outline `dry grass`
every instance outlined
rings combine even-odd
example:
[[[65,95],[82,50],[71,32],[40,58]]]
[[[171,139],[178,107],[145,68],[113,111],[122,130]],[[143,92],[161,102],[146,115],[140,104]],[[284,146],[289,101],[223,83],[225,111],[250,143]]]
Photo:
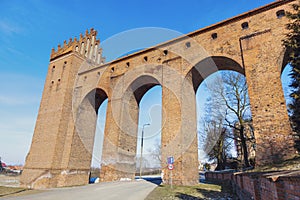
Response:
[[[44,191],[42,190],[33,190],[22,188],[10,187],[0,186],[0,198],[3,197],[8,197],[23,196],[27,195],[40,193]]]
[[[27,190],[23,188],[9,187],[0,186],[0,197],[1,197],[9,195],[18,193],[26,191]]]
[[[231,188],[229,184],[216,184],[202,183],[195,186],[173,186],[173,188],[170,187],[172,186],[167,185],[163,185],[159,186],[155,189],[147,196],[146,200],[169,200],[167,199],[176,200],[182,200],[189,199],[187,200],[206,199],[237,199],[233,194],[231,190]]]

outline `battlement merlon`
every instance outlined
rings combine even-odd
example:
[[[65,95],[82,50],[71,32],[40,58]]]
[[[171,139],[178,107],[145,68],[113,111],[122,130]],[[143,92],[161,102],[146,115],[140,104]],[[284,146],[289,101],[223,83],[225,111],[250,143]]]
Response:
[[[82,33],[78,41],[76,37],[75,36],[74,41],[71,37],[68,42],[65,40],[62,47],[59,43],[57,50],[56,52],[54,48],[52,48],[52,49],[50,57],[50,61],[54,60],[57,58],[67,54],[73,52],[77,53],[84,58],[89,60],[95,63],[96,64],[102,64],[106,61],[104,57],[102,57],[102,48],[100,48],[100,40],[96,38],[97,36],[97,31],[92,28],[90,29],[90,33],[87,29],[84,36]]]

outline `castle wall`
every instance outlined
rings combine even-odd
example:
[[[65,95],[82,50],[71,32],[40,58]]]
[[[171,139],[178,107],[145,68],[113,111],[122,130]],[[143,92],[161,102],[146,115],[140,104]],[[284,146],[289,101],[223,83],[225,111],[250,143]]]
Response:
[[[282,0],[208,27],[196,31],[175,39],[104,64],[104,59],[101,54],[100,41],[96,39],[97,32],[92,29],[78,40],[74,39],[52,51],[42,99],[30,151],[27,157],[21,181],[24,186],[35,188],[43,188],[87,184],[98,108],[103,100],[108,100],[102,160],[101,181],[110,181],[134,177],[138,116],[140,99],[153,85],[161,85],[163,110],[162,121],[162,167],[164,171],[164,183],[169,183],[170,172],[166,167],[166,157],[175,156],[173,176],[174,183],[180,185],[192,185],[198,182],[198,168],[195,91],[207,76],[220,70],[232,70],[245,74],[249,88],[249,95],[257,144],[256,163],[262,165],[288,159],[294,155],[293,143],[280,78],[282,68],[284,49],[281,44],[285,31],[284,25],[288,22],[286,18],[277,16],[278,10],[288,10],[292,0]],[[91,93],[101,90],[101,94]],[[249,26],[245,29],[245,21]]]

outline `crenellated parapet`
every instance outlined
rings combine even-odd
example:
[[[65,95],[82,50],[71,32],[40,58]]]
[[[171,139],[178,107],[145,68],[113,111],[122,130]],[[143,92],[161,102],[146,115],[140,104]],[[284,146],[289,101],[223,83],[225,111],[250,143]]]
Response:
[[[86,29],[85,35],[81,34],[79,40],[75,37],[74,40],[71,37],[68,42],[65,40],[62,47],[59,43],[56,52],[54,48],[52,48],[50,59],[51,61],[59,57],[67,54],[73,52],[80,54],[83,57],[97,64],[103,64],[105,60],[105,59],[102,55],[102,48],[100,48],[100,41],[97,37],[97,31],[92,28],[91,27],[90,32]]]

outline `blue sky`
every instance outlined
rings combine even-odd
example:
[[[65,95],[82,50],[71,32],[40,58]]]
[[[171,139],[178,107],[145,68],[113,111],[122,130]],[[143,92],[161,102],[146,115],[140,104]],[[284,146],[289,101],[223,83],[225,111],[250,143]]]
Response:
[[[51,49],[64,41],[79,35],[92,27],[97,30],[101,41],[105,41],[114,35],[131,29],[147,27],[157,27],[169,29],[182,33],[187,33],[272,2],[271,0],[259,0],[255,1],[239,0],[229,0],[225,1],[219,0],[212,1],[206,0],[176,1],[157,0],[149,1],[134,0],[130,1],[87,1],[71,0],[61,1],[55,0],[51,1],[33,0],[22,1],[18,0],[0,0],[0,137],[0,155],[5,162],[12,164],[23,163],[30,145],[47,70]],[[121,55],[107,55],[104,48],[104,56],[109,58],[116,57]],[[161,38],[157,41],[153,40],[149,45],[160,42]],[[125,45],[120,42],[120,46]],[[149,107],[153,107],[150,102]]]

